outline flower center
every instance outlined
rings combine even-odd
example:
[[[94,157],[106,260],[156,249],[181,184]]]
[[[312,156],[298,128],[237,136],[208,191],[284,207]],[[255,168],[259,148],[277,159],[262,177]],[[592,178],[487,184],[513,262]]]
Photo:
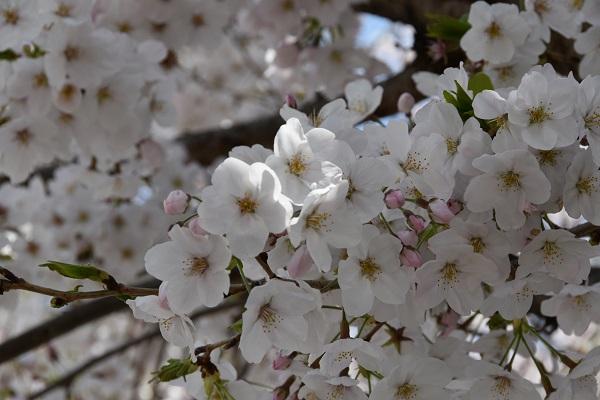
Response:
[[[395,394],[396,399],[409,400],[411,400],[416,399],[416,395],[418,390],[418,386],[407,383],[404,383],[404,384],[398,387]]]
[[[334,400],[343,399],[345,392],[346,388],[342,385],[337,385],[329,392],[326,398],[328,400]]]
[[[125,247],[121,249],[121,258],[124,260],[130,260],[134,257],[135,253],[133,249],[130,247]]]
[[[329,213],[319,213],[315,211],[311,215],[307,217],[306,222],[306,228],[309,228],[317,231],[324,227],[330,215]]]
[[[104,86],[98,90],[96,94],[97,100],[97,102],[101,105],[112,98],[112,95],[110,90],[108,87]]]
[[[319,127],[323,121],[323,118],[315,111],[317,110],[313,110],[308,117],[309,117],[310,120],[312,125],[315,127]]]
[[[514,73],[514,69],[513,66],[509,65],[507,66],[496,67],[495,70],[497,72],[498,76],[499,79],[504,82],[509,80],[509,79],[513,77]]]
[[[482,253],[486,246],[484,242],[481,237],[473,237],[470,239],[470,243],[475,253]]]
[[[128,22],[126,21],[122,21],[116,24],[116,26],[118,31],[122,33],[130,33],[133,29],[132,25]]]
[[[529,124],[531,125],[540,124],[547,120],[551,117],[552,113],[548,111],[544,105],[538,105],[540,106],[530,108],[528,111],[529,117]]]
[[[258,318],[262,323],[263,333],[271,333],[276,326],[280,323],[282,319],[277,312],[272,309],[269,304],[264,304],[261,308],[259,312]]]
[[[209,268],[209,264],[207,259],[203,257],[194,257],[183,262],[187,265],[187,269],[184,276],[197,276],[201,275]]]
[[[192,17],[192,23],[195,28],[199,28],[205,25],[205,19],[203,15],[201,14],[194,14]]]
[[[571,7],[576,10],[581,10],[583,6],[585,0],[571,0],[570,3],[571,3]]]
[[[495,39],[501,36],[502,36],[502,30],[500,26],[494,21],[485,29],[485,32],[490,39]]]
[[[6,24],[16,26],[20,19],[20,17],[17,9],[12,8],[8,8],[4,10],[3,11],[3,16]]]
[[[407,171],[411,171],[419,174],[425,170],[427,166],[426,160],[419,159],[419,153],[410,152],[407,157],[405,163],[401,166]]]
[[[595,111],[588,114],[584,117],[585,128],[590,129],[600,127],[600,112],[596,109]]]
[[[493,391],[504,398],[508,398],[508,397],[512,383],[510,379],[508,377],[502,376],[498,376],[494,377],[495,384],[493,388]]]
[[[346,199],[349,200],[351,199],[353,194],[357,191],[356,187],[352,184],[352,181],[349,177],[348,179],[348,184],[349,182],[348,190],[346,195]]]
[[[520,175],[512,170],[508,170],[500,174],[500,178],[503,188],[501,189],[505,191],[510,190],[517,190],[521,187],[520,180]]]
[[[457,282],[458,282],[458,269],[456,264],[454,263],[446,263],[442,269],[441,272],[441,277],[445,284],[449,284],[452,285]]]
[[[242,198],[237,199],[237,204],[239,208],[241,214],[245,215],[246,214],[253,214],[255,213],[258,206],[257,202],[249,195],[247,194]]]
[[[543,245],[542,249],[544,256],[544,260],[547,264],[547,262],[552,262],[553,260],[557,260],[560,257],[561,253],[559,246],[556,245],[556,242],[550,241],[546,241]]]
[[[43,73],[39,73],[34,76],[33,80],[34,84],[34,87],[39,88],[49,87],[48,86],[48,81],[47,76]]]
[[[540,165],[545,166],[543,165],[553,166],[556,164],[556,160],[561,151],[558,150],[553,149],[549,150],[544,150],[538,151],[538,161]]]
[[[589,176],[587,177],[583,177],[579,179],[575,186],[579,194],[585,194],[589,196],[590,195],[594,192],[596,191],[596,184],[598,179],[595,177]]]
[[[63,18],[70,17],[72,12],[73,6],[66,4],[61,2],[57,7],[54,13],[56,15]]]
[[[76,90],[77,90],[75,86],[71,84],[65,84],[61,89],[59,93],[59,98],[66,102],[70,102],[76,94]]]
[[[283,0],[281,3],[281,9],[287,12],[293,11],[295,7],[294,2],[293,0]]]
[[[447,138],[446,141],[447,150],[448,154],[452,155],[456,154],[459,144],[459,140],[457,139],[451,138]]]
[[[64,56],[67,61],[70,62],[77,60],[80,56],[80,51],[78,47],[70,46],[68,46],[64,49],[63,54]]]
[[[15,131],[14,140],[23,146],[27,146],[31,140],[33,135],[31,133],[28,129],[22,129],[16,132]]]
[[[536,0],[534,4],[534,11],[538,14],[544,14],[550,11],[550,7],[548,3],[548,0]]]
[[[348,106],[352,110],[360,114],[366,113],[368,109],[368,105],[366,101],[364,100],[356,100],[352,102],[352,104]]]
[[[304,157],[301,153],[297,153],[292,156],[288,162],[288,168],[290,173],[294,175],[299,177],[303,175],[306,170],[307,165],[304,161]]]
[[[377,278],[381,271],[380,267],[371,257],[367,257],[367,258],[359,262],[360,267],[362,276],[368,280],[372,282]]]

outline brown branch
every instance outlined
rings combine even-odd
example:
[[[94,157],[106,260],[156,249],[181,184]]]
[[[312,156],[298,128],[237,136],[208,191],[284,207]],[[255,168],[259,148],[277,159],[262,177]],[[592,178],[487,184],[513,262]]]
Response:
[[[588,222],[581,224],[574,227],[568,230],[572,233],[575,234],[576,237],[580,237],[587,236],[598,231],[600,231],[600,227]]]
[[[241,334],[238,334],[230,338],[218,342],[205,345],[199,347],[194,350],[195,356],[199,356],[203,354],[206,356],[210,356],[210,353],[214,350],[219,348],[228,349],[236,345],[240,342]]]
[[[119,289],[113,290],[108,290],[86,291],[82,292],[74,291],[63,291],[37,285],[28,282],[22,279],[16,282],[0,279],[0,295],[12,290],[22,290],[47,295],[61,300],[61,306],[76,301],[103,298],[107,297],[130,296],[137,296],[158,295],[158,288],[153,288],[132,287],[123,285],[119,285]]]
[[[130,348],[138,345],[154,338],[160,335],[160,329],[153,329],[148,332],[138,337],[128,341],[104,353],[85,362],[51,383],[44,389],[29,396],[27,400],[33,400],[39,398],[48,393],[59,388],[71,385],[75,379],[85,371],[102,362]],[[242,300],[238,299],[230,298],[218,306],[211,308],[206,308],[192,314],[191,318],[194,319],[204,316],[210,315],[221,311],[229,309],[242,304]]]
[[[11,360],[48,342],[81,326],[115,312],[130,309],[125,303],[113,297],[96,300],[75,306],[61,315],[50,320],[42,323],[0,344],[0,364]],[[160,281],[153,279],[147,279],[136,285],[150,288],[159,286]]]
[[[7,269],[0,267],[0,275],[4,275],[7,279],[0,279],[0,295],[12,290],[22,290],[49,296],[60,300],[60,307],[76,301],[95,299],[109,297],[129,296],[134,297],[141,296],[158,295],[158,288],[152,287],[138,287],[119,284],[117,289],[109,289],[93,291],[86,291],[82,292],[76,291],[62,291],[30,283],[23,279],[16,276]],[[239,284],[230,284],[229,295],[237,293],[245,288]]]

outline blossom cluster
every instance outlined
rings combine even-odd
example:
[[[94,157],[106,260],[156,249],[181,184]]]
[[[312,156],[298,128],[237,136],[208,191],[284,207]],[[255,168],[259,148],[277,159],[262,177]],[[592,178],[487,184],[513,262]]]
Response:
[[[218,124],[235,110],[241,119],[269,110],[252,103],[256,97],[279,98],[283,89],[292,86],[308,96],[323,84],[315,76],[314,64],[321,58],[330,59],[333,68],[343,65],[347,67],[346,73],[335,72],[340,82],[329,82],[328,91],[337,92],[358,66],[379,65],[368,76],[387,71],[365,52],[354,48],[354,29],[348,27],[335,43],[308,44],[302,41],[307,34],[319,38],[326,29],[333,29],[350,3],[344,0],[325,5],[318,1],[308,2],[301,10],[290,1],[290,7],[282,7],[278,1],[262,1],[257,5],[239,9],[240,2],[233,0],[199,2],[187,0],[170,1],[150,0],[49,0],[10,1],[1,4],[0,34],[2,38],[0,64],[0,171],[16,183],[24,181],[36,168],[57,160],[69,161],[76,157],[82,165],[92,163],[102,171],[110,171],[116,163],[128,160],[135,156],[136,145],[162,129],[196,129]],[[298,39],[285,45],[286,49],[274,50],[280,43],[273,38],[285,35]],[[298,24],[272,25],[280,12]],[[243,43],[251,33],[265,36],[251,47]],[[211,98],[209,110],[204,114],[196,113],[204,98]],[[346,62],[350,50],[355,53],[353,66]],[[294,70],[311,63],[313,67],[302,73]],[[286,52],[286,62],[272,54]],[[282,74],[294,76],[280,84]],[[311,15],[328,15],[323,22]],[[346,23],[356,25],[356,18],[348,18]],[[272,55],[269,62],[264,60],[266,52]],[[235,74],[238,78],[230,82],[227,77]],[[339,53],[338,58],[321,54]],[[305,19],[297,17],[301,11]]]
[[[152,309],[145,306],[147,298],[129,302],[135,312],[149,312],[163,326],[165,339],[194,348],[186,314],[196,305],[215,306],[232,288],[227,274],[230,256],[252,283],[241,322],[240,351],[247,362],[259,363],[272,356],[275,369],[284,369],[297,378],[283,391],[299,398],[367,398],[363,385],[368,381],[370,399],[406,399],[487,398],[524,399],[541,398],[533,383],[502,367],[510,350],[518,351],[520,340],[530,352],[537,339],[526,318],[541,295],[540,317],[556,317],[561,331],[582,336],[591,322],[600,323],[599,285],[588,285],[592,259],[600,254],[595,245],[554,223],[547,215],[564,210],[572,218],[600,224],[600,148],[597,142],[600,80],[592,75],[579,82],[571,75],[562,77],[550,64],[534,66],[532,61],[513,85],[478,88],[464,67],[450,68],[430,83],[441,96],[413,109],[409,121],[365,122],[361,132],[355,127],[379,106],[382,89],[360,80],[347,85],[344,99],[335,99],[310,116],[287,104],[279,111],[285,122],[276,134],[272,151],[260,146],[235,148],[213,173],[211,184],[201,192],[197,213],[190,227],[173,226],[170,241],[152,248],[145,257],[147,272],[164,281]],[[522,49],[542,48],[550,27],[571,38],[578,33],[561,30],[572,15],[556,3],[527,2],[528,11],[520,12],[516,6],[476,2],[469,16],[470,28],[460,43],[472,61],[485,60],[483,71],[523,68]],[[597,385],[579,386],[581,378],[590,379],[600,368],[595,351],[590,353],[567,377],[550,384],[546,371],[540,370],[543,386],[553,398],[595,398]],[[508,345],[493,331],[471,346],[452,335],[460,318],[475,314],[513,322],[513,344]],[[363,330],[343,332],[348,319],[363,326],[386,327],[387,334],[362,336]],[[432,344],[422,329],[429,319],[437,316],[440,338]],[[497,86],[509,75],[492,75]],[[571,11],[579,16],[594,16],[585,10]],[[481,360],[470,358],[469,352],[479,353]]]
[[[166,99],[178,90],[179,72],[161,70],[173,49],[195,40],[207,51],[230,51],[215,45],[217,33],[197,34],[196,25],[174,27],[182,17],[161,1],[148,1],[146,7],[129,9],[126,2],[98,2],[90,9],[69,8],[67,17],[48,12],[48,22],[13,31],[11,47],[29,46],[6,74],[7,120],[0,125],[0,169],[16,182],[25,179],[34,168],[57,157],[88,157],[92,168],[75,165],[59,169],[47,188],[36,178],[25,188],[5,187],[0,202],[1,227],[16,230],[9,244],[18,273],[60,251],[64,259],[100,264],[120,281],[133,281],[140,265],[161,284],[156,294],[125,299],[136,319],[157,325],[163,338],[184,356],[168,363],[186,366],[174,375],[168,364],[156,376],[200,399],[501,400],[573,400],[598,398],[599,348],[571,352],[556,348],[546,329],[581,337],[600,321],[600,286],[592,268],[600,253],[598,237],[572,227],[578,222],[600,227],[600,75],[600,8],[596,1],[526,0],[522,11],[516,5],[473,2],[459,44],[469,60],[438,75],[421,71],[412,78],[427,99],[418,103],[407,92],[398,98],[398,116],[380,121],[376,115],[385,89],[364,78],[345,83],[354,70],[369,61],[346,39],[320,45],[344,23],[349,1],[260,1],[239,12],[239,32],[263,32],[259,47],[274,50],[266,76],[297,95],[317,90],[315,82],[302,82],[313,73],[332,78],[324,92],[342,90],[344,95],[306,113],[290,95],[279,111],[282,121],[270,149],[260,145],[234,147],[210,172],[182,162],[183,154],[146,137],[152,122],[162,123],[153,112],[156,98]],[[575,41],[575,50],[584,55],[576,73],[560,74],[552,64],[539,62],[553,31]],[[189,1],[181,15],[203,15],[195,24],[216,23],[220,31],[233,16],[214,5],[201,13],[191,12],[199,4]],[[228,314],[211,326],[194,321],[195,312],[225,306],[237,298],[243,305],[241,312]],[[53,129],[67,115],[88,121],[71,132],[79,150],[60,154],[70,146],[62,128]],[[145,21],[123,30],[122,14]],[[42,257],[36,243],[52,243]],[[25,21],[28,1],[17,3]],[[70,85],[74,88],[68,100],[61,91]],[[45,88],[31,86],[43,75]],[[102,64],[114,55],[119,62]],[[235,369],[241,359],[247,370]],[[238,359],[226,355],[239,349]],[[528,364],[537,372],[523,373]],[[143,29],[149,19],[155,28]],[[168,225],[168,239],[160,233]]]

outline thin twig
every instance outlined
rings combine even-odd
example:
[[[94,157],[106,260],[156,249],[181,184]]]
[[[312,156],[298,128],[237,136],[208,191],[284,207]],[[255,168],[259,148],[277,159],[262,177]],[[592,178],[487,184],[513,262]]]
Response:
[[[152,329],[152,330],[138,337],[124,343],[96,357],[92,358],[61,377],[54,381],[41,391],[32,394],[26,399],[31,400],[39,398],[48,393],[56,389],[70,385],[79,375],[96,365],[130,348],[138,345],[154,338],[160,335],[160,329]],[[192,320],[193,319],[213,314],[242,304],[243,299],[235,299],[232,297],[216,307],[203,309],[191,315]]]

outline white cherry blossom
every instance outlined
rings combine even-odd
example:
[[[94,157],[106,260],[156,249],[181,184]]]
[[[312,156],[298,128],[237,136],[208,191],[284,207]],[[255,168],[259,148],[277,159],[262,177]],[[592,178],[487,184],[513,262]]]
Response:
[[[170,241],[156,245],[147,252],[145,258],[146,269],[151,275],[170,283],[164,291],[171,307],[179,313],[188,313],[202,305],[213,307],[219,304],[229,289],[229,278],[227,268],[231,259],[231,253],[227,246],[226,242],[221,236],[211,235],[204,237],[195,236],[188,228],[182,228],[176,225],[169,231]]]
[[[288,199],[281,194],[281,185],[276,175],[267,165],[260,163],[248,164],[236,158],[227,158],[214,172],[212,178],[212,185],[205,188],[201,193],[202,202],[198,207],[198,215],[206,231],[216,234],[226,234],[234,255],[241,257],[252,257],[260,253],[264,248],[269,232],[278,233],[284,231],[289,223],[292,212],[292,208]]]
[[[486,60],[495,63],[507,62],[512,58],[516,48],[524,43],[529,30],[528,26],[519,14],[518,6],[500,3],[491,5],[483,1],[477,1],[470,8],[469,21],[471,28],[461,39],[460,43],[470,59],[475,61]]]

